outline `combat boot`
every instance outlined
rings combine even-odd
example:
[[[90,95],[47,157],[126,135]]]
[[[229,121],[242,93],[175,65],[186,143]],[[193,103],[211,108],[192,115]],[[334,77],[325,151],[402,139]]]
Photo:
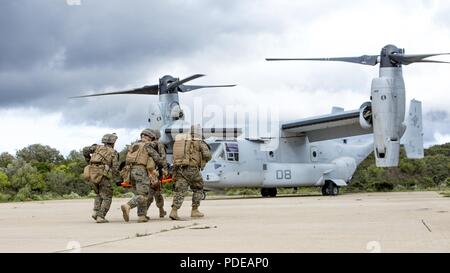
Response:
[[[131,207],[127,204],[125,204],[121,206],[121,209],[123,214],[123,218],[127,223],[129,220],[129,214]]]
[[[172,220],[180,220],[180,219],[177,213],[178,209],[173,207],[172,208],[172,209],[169,216]]]
[[[167,213],[163,208],[159,208],[159,216],[160,218],[164,218]]]
[[[97,216],[96,221],[98,223],[108,223],[109,221],[104,218],[105,217]]]
[[[97,220],[97,216],[98,212],[94,210],[92,214],[92,218],[94,219],[95,222]]]
[[[139,216],[138,221],[138,223],[141,223],[148,222],[148,220],[147,216]]]
[[[191,213],[191,217],[204,217],[204,214],[202,213],[198,210],[198,206],[193,206],[192,209]]]

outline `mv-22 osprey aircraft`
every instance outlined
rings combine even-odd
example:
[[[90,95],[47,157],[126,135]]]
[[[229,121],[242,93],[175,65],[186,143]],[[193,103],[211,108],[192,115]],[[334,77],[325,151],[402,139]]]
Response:
[[[268,61],[300,60],[317,61],[340,61],[374,66],[380,64],[379,77],[372,79],[370,102],[363,103],[357,110],[347,111],[333,111],[331,114],[282,123],[279,128],[278,147],[268,151],[260,147],[275,139],[265,138],[252,139],[241,137],[242,130],[238,128],[203,128],[204,136],[214,136],[206,139],[213,152],[212,160],[207,164],[202,172],[206,189],[213,190],[234,187],[261,187],[261,195],[274,197],[277,193],[277,188],[289,187],[312,186],[322,187],[322,195],[337,195],[340,188],[348,185],[357,166],[374,150],[377,167],[389,167],[398,166],[400,143],[404,144],[408,158],[423,158],[423,143],[421,101],[411,100],[408,117],[405,121],[405,87],[402,72],[402,65],[408,65],[412,63],[448,63],[441,61],[427,60],[426,58],[439,55],[446,55],[450,53],[406,55],[403,50],[388,44],[381,51],[381,55],[365,55],[358,57],[320,58],[269,58]],[[161,131],[161,141],[167,145],[169,154],[175,135],[189,130],[189,126],[184,120],[183,112],[179,105],[178,93],[206,87],[230,87],[235,85],[203,86],[192,86],[183,84],[204,75],[194,75],[188,78],[181,80],[168,76],[161,77],[159,85],[146,86],[132,90],[82,96],[80,97],[125,94],[159,95],[159,103],[152,106],[149,119],[150,127]],[[374,139],[364,144],[359,143],[349,144],[344,138],[372,133]]]

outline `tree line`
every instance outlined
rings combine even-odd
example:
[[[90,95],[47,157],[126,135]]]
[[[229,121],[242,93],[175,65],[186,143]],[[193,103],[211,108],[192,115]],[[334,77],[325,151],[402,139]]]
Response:
[[[449,176],[450,170],[450,143],[432,146],[425,150],[425,154],[423,159],[416,160],[406,158],[406,154],[403,148],[401,149],[399,166],[394,168],[377,168],[375,165],[375,159],[373,153],[360,164],[354,174],[350,184],[348,190],[353,191],[380,191],[403,190],[417,190],[438,189],[444,187],[450,187],[450,180]]]

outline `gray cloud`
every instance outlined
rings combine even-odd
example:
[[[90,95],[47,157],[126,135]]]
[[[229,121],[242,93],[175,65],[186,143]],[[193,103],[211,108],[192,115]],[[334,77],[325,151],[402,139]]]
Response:
[[[98,91],[135,87],[155,83],[160,75],[155,74],[161,66],[188,57],[203,50],[223,35],[235,33],[255,33],[262,29],[275,31],[279,27],[275,21],[269,18],[263,23],[251,17],[247,17],[237,10],[244,6],[237,5],[238,1],[227,1],[226,4],[219,1],[191,1],[187,3],[176,1],[149,1],[139,0],[126,3],[116,0],[83,0],[81,6],[68,6],[65,1],[46,0],[42,1],[19,0],[2,2],[0,13],[0,32],[2,39],[0,46],[0,107],[4,108],[34,106],[46,111],[64,111],[66,119],[70,122],[92,122],[92,117],[96,116],[105,117],[95,120],[113,126],[126,119],[125,126],[135,126],[135,119],[142,116],[143,99],[128,98],[121,101],[107,98],[103,103],[92,104],[89,100],[68,101],[67,97],[90,91]],[[153,82],[144,82],[150,73]],[[121,107],[126,107],[125,111],[116,111]],[[125,112],[128,116],[118,115]],[[237,16],[230,16],[233,12]],[[192,71],[198,73],[204,71]]]

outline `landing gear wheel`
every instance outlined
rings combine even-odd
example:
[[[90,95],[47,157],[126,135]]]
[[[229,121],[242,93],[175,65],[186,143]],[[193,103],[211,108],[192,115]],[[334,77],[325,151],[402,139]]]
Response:
[[[261,188],[261,193],[262,197],[275,197],[277,194],[277,188]]]
[[[326,185],[322,186],[322,187],[321,191],[323,196],[328,196],[327,191],[327,185]]]
[[[337,196],[339,193],[339,187],[333,183],[332,182],[333,187],[332,185],[331,194],[333,196]]]
[[[327,196],[335,196],[339,194],[339,187],[333,182],[329,181],[328,180],[322,188],[322,195]]]
[[[277,188],[270,188],[269,191],[269,196],[272,197],[276,197],[277,193]]]
[[[205,200],[206,199],[206,195],[207,195],[205,191],[202,191],[202,195],[201,200]]]

